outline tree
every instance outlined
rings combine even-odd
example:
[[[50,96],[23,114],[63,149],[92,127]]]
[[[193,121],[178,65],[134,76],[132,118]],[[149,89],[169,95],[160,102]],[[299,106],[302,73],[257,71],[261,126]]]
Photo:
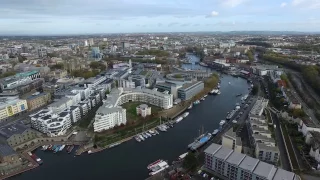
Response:
[[[256,95],[258,92],[258,88],[259,90],[258,85],[254,85],[251,92],[253,94],[251,95]]]
[[[28,59],[24,56],[19,55],[18,58],[18,60],[20,63],[24,63],[22,62]]]
[[[250,62],[254,61],[254,59],[253,54],[251,50],[250,49],[247,53],[248,58]]]
[[[103,64],[99,62],[94,61],[90,63],[90,67],[93,69],[101,69],[99,70],[104,71],[106,68],[107,67]]]
[[[194,153],[190,152],[186,155],[186,156],[183,161],[183,167],[188,170],[194,171],[197,167],[198,165],[198,161]]]
[[[50,67],[53,69],[64,69],[64,64],[60,63],[56,64]]]

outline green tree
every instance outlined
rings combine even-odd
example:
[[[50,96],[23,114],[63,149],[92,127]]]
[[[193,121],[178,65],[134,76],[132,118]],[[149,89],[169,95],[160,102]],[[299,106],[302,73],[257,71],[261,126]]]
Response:
[[[253,96],[254,95],[257,95],[259,87],[257,86],[259,85],[254,85],[251,92]]]
[[[198,160],[195,154],[191,152],[189,152],[186,156],[183,161],[183,167],[188,170],[194,171],[197,168],[198,164]]]
[[[50,67],[53,69],[64,69],[64,64],[60,63],[56,64]]]

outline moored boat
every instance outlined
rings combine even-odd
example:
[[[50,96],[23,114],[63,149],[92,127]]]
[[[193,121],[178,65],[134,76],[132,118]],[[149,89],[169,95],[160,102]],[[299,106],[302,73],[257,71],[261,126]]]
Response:
[[[65,145],[62,145],[59,149],[59,151],[62,151],[65,147]]]
[[[73,145],[69,146],[69,147],[67,151],[67,153],[71,153],[74,148],[74,145]]]
[[[219,129],[215,129],[212,134],[214,137],[219,131]]]
[[[176,119],[176,123],[178,123],[183,120],[183,117],[179,117]]]
[[[38,157],[34,154],[32,154],[30,152],[29,156],[31,154],[31,158],[35,161],[40,165],[44,162]]]
[[[185,112],[183,115],[183,118],[187,117],[189,114],[189,112]]]
[[[197,100],[192,103],[195,105],[200,104],[200,102],[201,101]]]
[[[151,163],[147,166],[147,170],[148,168],[150,171],[150,169],[158,164],[164,160],[158,159],[160,160],[154,161],[156,162]]]
[[[138,142],[141,142],[141,138],[140,140],[139,136],[135,136],[135,140]]]
[[[192,109],[193,105],[191,104],[188,108],[188,109]]]

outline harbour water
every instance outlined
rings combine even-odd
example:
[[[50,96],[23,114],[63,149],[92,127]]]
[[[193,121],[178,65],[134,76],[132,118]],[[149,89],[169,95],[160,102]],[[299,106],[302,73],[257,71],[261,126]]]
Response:
[[[27,180],[31,179],[35,180],[80,179],[107,179],[114,180],[139,179],[144,179],[148,177],[147,165],[159,159],[163,159],[171,162],[187,151],[187,147],[199,134],[199,130],[203,127],[205,131],[212,132],[219,127],[220,120],[225,119],[228,112],[235,108],[235,104],[240,102],[240,97],[236,97],[236,94],[248,94],[248,85],[246,80],[226,75],[225,74],[221,80],[221,94],[216,96],[210,95],[198,105],[194,105],[187,117],[166,132],[162,132],[158,135],[151,138],[146,141],[138,143],[134,139],[108,150],[93,154],[87,154],[76,157],[64,151],[56,154],[39,150],[36,151],[37,156],[41,158],[44,162],[41,166],[32,170],[11,178],[15,180]]]

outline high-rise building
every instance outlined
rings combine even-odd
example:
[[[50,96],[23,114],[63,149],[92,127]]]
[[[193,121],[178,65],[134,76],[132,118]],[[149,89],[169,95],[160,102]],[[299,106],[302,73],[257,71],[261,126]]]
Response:
[[[101,58],[100,50],[99,47],[92,47],[91,51],[92,49],[92,58],[99,59]]]
[[[89,45],[92,46],[94,45],[94,41],[93,38],[90,38],[89,41]]]
[[[88,45],[88,41],[86,39],[84,42],[84,46],[87,47]]]

